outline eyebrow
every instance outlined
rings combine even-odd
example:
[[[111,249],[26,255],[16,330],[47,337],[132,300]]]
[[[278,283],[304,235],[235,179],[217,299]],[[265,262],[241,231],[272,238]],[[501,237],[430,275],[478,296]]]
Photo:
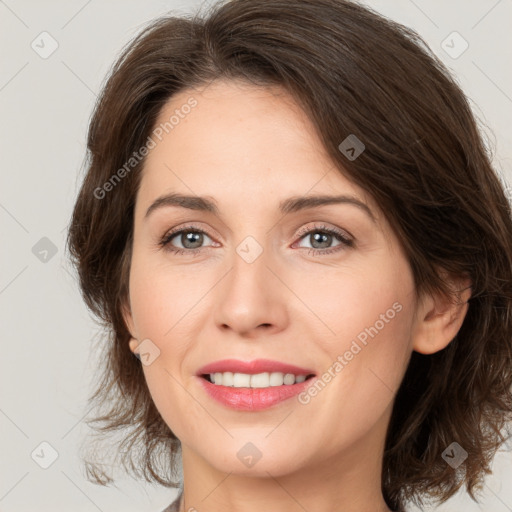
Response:
[[[279,209],[283,214],[291,213],[326,205],[339,204],[347,204],[355,206],[359,208],[367,214],[375,224],[376,220],[370,208],[364,203],[353,196],[345,195],[338,195],[334,196],[326,195],[294,196],[280,202]],[[163,207],[175,206],[192,210],[210,212],[217,216],[221,216],[215,200],[213,198],[197,196],[191,196],[175,193],[171,193],[157,198],[150,206],[146,212],[145,219],[149,217],[152,212]]]

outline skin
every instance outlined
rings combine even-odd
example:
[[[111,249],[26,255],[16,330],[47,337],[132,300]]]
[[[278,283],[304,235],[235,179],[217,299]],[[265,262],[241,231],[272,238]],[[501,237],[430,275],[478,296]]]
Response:
[[[129,301],[123,313],[132,336],[129,347],[136,354],[139,343],[148,338],[161,354],[143,370],[149,389],[161,416],[183,444],[184,499],[180,509],[214,512],[293,511],[346,512],[389,511],[381,492],[381,470],[385,436],[395,396],[413,350],[427,354],[441,350],[454,338],[466,314],[469,291],[461,293],[462,305],[454,306],[441,296],[416,297],[411,269],[397,238],[373,199],[334,168],[308,118],[287,93],[279,88],[260,88],[240,82],[216,81],[205,88],[183,91],[169,99],[156,124],[164,122],[192,96],[199,102],[148,154],[136,200]],[[203,390],[195,374],[204,364],[224,358],[252,359],[267,358],[311,368],[320,376],[351,347],[358,334],[376,323],[397,302],[403,308],[372,338],[314,398],[302,405],[295,397],[261,412],[234,411],[212,400]],[[350,204],[334,204],[283,215],[277,208],[280,201],[291,196],[305,196],[315,194],[348,194],[366,203],[375,217],[375,223],[362,209]],[[156,209],[145,219],[146,211],[156,198],[171,192],[215,198],[221,215],[171,206]],[[178,234],[169,245],[186,250],[200,245],[200,252],[194,256],[166,251],[158,243],[172,229],[190,224],[208,233],[197,246]],[[338,228],[355,242],[350,248],[334,237],[322,245],[313,238],[317,225]],[[264,252],[250,264],[235,251],[247,236],[253,236]],[[263,455],[253,467],[245,467],[236,454],[250,440]],[[299,237],[301,227],[315,231]],[[330,248],[341,249],[330,254],[320,254]]]

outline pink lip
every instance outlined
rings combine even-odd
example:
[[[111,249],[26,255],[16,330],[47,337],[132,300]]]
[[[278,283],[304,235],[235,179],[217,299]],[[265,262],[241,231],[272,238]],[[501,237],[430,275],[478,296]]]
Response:
[[[268,408],[293,397],[301,392],[315,380],[313,377],[302,382],[289,385],[276,386],[267,388],[237,388],[226,386],[213,384],[207,380],[201,377],[197,377],[204,389],[210,397],[222,404],[230,408],[242,411],[259,411]]]
[[[246,387],[238,388],[213,384],[201,376],[202,375],[219,372],[227,372],[251,374],[256,374],[266,372],[274,372],[291,373],[295,375],[310,375],[315,373],[311,370],[292,365],[270,360],[260,359],[247,362],[231,359],[214,362],[200,368],[197,374],[200,383],[209,396],[220,403],[230,408],[243,411],[257,411],[265,409],[289,399],[303,391],[315,379],[308,379],[303,382],[290,385],[274,386],[266,388],[250,388]]]
[[[197,375],[219,372],[227,372],[251,374],[256,374],[266,372],[274,372],[291,373],[295,375],[308,375],[316,373],[312,370],[303,368],[297,366],[266,359],[258,359],[251,361],[246,361],[231,359],[225,359],[208,364],[202,367],[198,370]]]

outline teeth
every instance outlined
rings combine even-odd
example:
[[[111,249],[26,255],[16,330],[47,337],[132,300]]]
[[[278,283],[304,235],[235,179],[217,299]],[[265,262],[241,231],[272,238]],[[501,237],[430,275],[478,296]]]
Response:
[[[234,384],[234,374],[231,372],[225,372],[224,374],[222,373],[216,373],[215,376],[216,381],[223,382],[225,386],[233,386]],[[213,378],[212,381],[213,383]]]
[[[270,374],[269,381],[269,385],[272,386],[278,386],[283,385],[284,377],[284,373],[274,372]]]
[[[257,374],[250,376],[250,387],[255,388],[260,388],[269,387],[269,380],[270,380],[268,371],[264,373]],[[244,377],[246,377],[245,374]],[[242,375],[244,374],[239,374]]]
[[[274,386],[289,385],[296,383],[304,382],[306,379],[306,375],[296,375],[288,373],[286,374],[279,372],[266,372],[252,375],[248,374],[227,372],[218,372],[209,374],[211,382],[217,385],[221,385],[235,387],[265,388]]]
[[[289,385],[294,384],[295,380],[295,376],[292,374],[285,374],[284,377],[284,384]]]
[[[247,374],[238,373],[234,373],[233,378],[233,386],[236,387],[250,387],[250,384],[251,376]],[[216,374],[215,378],[216,378],[215,382],[223,383],[223,377],[222,373],[220,374]]]

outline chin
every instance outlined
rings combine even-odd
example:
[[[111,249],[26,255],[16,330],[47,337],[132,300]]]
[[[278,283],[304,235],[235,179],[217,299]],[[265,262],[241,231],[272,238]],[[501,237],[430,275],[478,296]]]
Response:
[[[289,443],[289,450],[284,450],[281,442],[272,442],[267,439],[259,442],[253,437],[242,436],[244,440],[240,441],[236,438],[230,441],[230,445],[217,445],[218,454],[211,451],[211,445],[206,448],[208,454],[204,457],[207,462],[221,472],[247,476],[262,477],[268,478],[269,474],[276,477],[285,475],[299,470],[306,462],[303,448],[297,449],[301,444]],[[259,437],[264,438],[270,430],[265,428],[265,433]]]

